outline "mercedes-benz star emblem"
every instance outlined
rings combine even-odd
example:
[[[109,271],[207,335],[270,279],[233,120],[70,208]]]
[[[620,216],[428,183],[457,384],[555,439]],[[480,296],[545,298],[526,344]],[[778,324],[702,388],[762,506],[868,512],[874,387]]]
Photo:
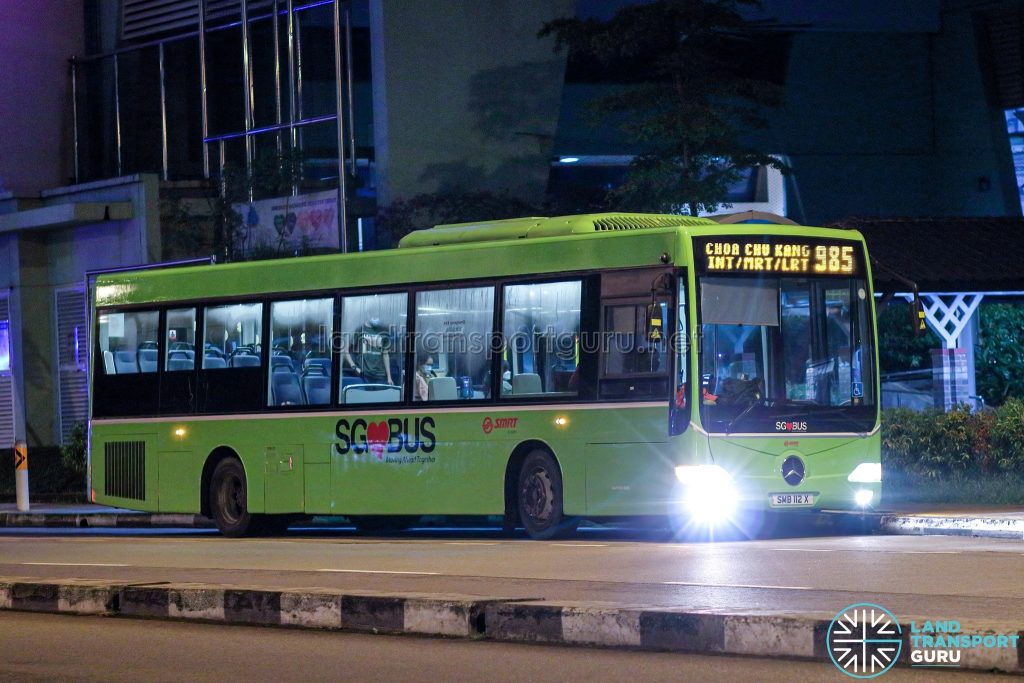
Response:
[[[800,484],[804,478],[805,474],[805,467],[803,461],[797,456],[789,456],[784,461],[781,469],[782,475],[787,484],[792,486],[796,486]]]

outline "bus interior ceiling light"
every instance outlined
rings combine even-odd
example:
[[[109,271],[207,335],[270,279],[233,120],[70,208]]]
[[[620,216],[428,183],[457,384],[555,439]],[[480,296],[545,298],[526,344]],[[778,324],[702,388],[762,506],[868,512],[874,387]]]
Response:
[[[685,488],[683,501],[688,512],[695,518],[710,522],[721,521],[731,516],[735,509],[737,501],[737,496],[731,475],[719,465],[684,465],[675,468],[676,477]]]
[[[571,164],[579,162],[579,157],[571,156],[559,157],[559,163],[567,164]]]
[[[873,499],[873,491],[866,489],[860,489],[856,491],[854,498],[858,507],[868,507],[871,503]]]
[[[851,473],[848,477],[848,481],[854,483],[881,483],[882,475],[880,463],[860,463]]]

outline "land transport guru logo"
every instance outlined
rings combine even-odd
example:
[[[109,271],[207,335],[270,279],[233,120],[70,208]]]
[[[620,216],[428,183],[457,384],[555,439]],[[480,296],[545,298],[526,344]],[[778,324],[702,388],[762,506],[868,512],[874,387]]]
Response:
[[[931,667],[954,668],[960,666],[965,652],[974,650],[1010,649],[1016,653],[1019,639],[1018,633],[998,634],[987,631],[982,633],[966,633],[958,620],[938,620],[910,621],[908,633],[904,634],[904,629],[892,612],[879,605],[871,603],[856,603],[845,608],[831,621],[826,637],[826,644],[831,660],[840,671],[853,678],[871,679],[882,675],[896,664],[906,643],[909,651],[906,657],[911,667]]]
[[[854,678],[874,678],[889,670],[897,661],[902,648],[902,629],[896,617],[883,607],[870,603],[858,603],[849,606],[835,616],[828,629],[826,642],[830,657],[837,668],[844,673]]]

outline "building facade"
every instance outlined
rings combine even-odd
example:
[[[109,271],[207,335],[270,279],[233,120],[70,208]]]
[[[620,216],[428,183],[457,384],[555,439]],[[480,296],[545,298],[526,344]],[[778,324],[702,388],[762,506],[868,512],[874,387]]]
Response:
[[[283,194],[338,193],[338,245],[353,250],[380,247],[373,225],[378,208],[424,193],[501,192],[536,206],[615,186],[636,151],[615,126],[594,124],[587,115],[592,101],[629,83],[630,75],[555,51],[553,39],[537,37],[542,24],[558,17],[605,18],[633,0],[126,0],[46,1],[12,6],[0,34],[0,59],[16,67],[0,71],[0,357],[0,449],[18,435],[37,445],[58,444],[85,413],[87,272],[212,253],[213,241],[199,238],[182,247],[172,238],[168,206],[202,212],[227,187],[229,171],[258,173],[268,163],[297,165]],[[799,223],[826,224],[847,217],[1020,216],[1022,203],[1017,168],[1024,169],[1023,9],[1013,0],[912,0],[797,3],[769,0],[757,16],[748,59],[752,70],[782,86],[783,104],[768,113],[768,128],[748,134],[763,150],[783,156],[793,171],[785,176],[758,170],[731,195],[735,208],[781,212]],[[256,187],[245,200],[275,199],[283,190]]]

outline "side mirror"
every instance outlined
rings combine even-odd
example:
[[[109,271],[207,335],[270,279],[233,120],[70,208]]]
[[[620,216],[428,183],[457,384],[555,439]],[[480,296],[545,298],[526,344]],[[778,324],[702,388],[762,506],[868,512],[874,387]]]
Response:
[[[652,342],[659,342],[663,340],[664,336],[664,328],[662,316],[662,306],[657,303],[652,303],[647,306],[646,319],[647,339]]]

